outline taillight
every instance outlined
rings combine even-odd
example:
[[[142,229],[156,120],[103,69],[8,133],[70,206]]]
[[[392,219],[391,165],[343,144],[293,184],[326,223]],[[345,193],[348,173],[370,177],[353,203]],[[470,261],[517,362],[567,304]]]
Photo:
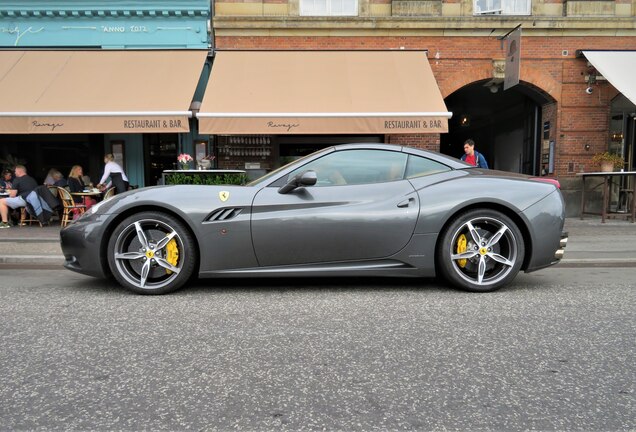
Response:
[[[559,181],[553,178],[541,177],[531,177],[530,180],[531,180],[548,183],[555,185],[558,189],[560,189],[560,185]]]

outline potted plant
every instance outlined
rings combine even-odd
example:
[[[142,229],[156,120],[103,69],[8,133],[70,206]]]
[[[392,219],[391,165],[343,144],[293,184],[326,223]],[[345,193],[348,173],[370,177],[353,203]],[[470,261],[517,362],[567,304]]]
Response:
[[[607,152],[599,153],[593,156],[592,161],[597,164],[599,164],[601,172],[610,172],[623,167],[624,163],[624,159],[617,154]]]
[[[193,161],[193,157],[186,153],[181,153],[177,158],[178,161],[182,170],[188,170],[190,166],[190,162]]]

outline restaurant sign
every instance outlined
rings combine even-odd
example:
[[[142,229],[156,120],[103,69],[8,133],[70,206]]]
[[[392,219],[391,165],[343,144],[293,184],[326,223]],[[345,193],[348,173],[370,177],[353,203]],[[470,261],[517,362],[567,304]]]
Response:
[[[14,116],[0,116],[0,133],[11,134],[52,134],[75,133],[134,133],[157,132],[189,132],[189,124],[187,116],[176,116],[164,117],[160,116],[142,117],[115,116]]]
[[[409,133],[448,133],[448,117],[443,115],[427,117],[383,117],[379,116],[359,117],[350,116],[338,117],[281,117],[267,118],[257,117],[216,115],[212,113],[198,113],[200,132],[210,134],[277,134],[281,135],[304,134],[366,134],[373,133],[386,134]]]

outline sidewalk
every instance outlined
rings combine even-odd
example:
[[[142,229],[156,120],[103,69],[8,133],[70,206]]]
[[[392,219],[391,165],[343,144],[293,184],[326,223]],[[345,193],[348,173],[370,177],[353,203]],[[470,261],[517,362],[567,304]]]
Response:
[[[59,233],[61,229],[59,225],[55,226],[41,227],[37,224],[29,226],[15,226],[11,228],[0,230],[0,266],[16,266],[20,265],[29,266],[62,266],[64,259],[61,251]]]
[[[621,266],[636,266],[636,230],[636,225],[623,220],[610,220],[602,224],[599,217],[589,217],[583,220],[576,218],[566,218],[565,230],[569,232],[569,241],[565,251],[565,255],[560,265],[575,266],[591,265],[612,267]],[[0,230],[0,266],[10,267],[17,266],[61,266],[64,261],[59,242],[60,226],[41,227],[34,225]]]

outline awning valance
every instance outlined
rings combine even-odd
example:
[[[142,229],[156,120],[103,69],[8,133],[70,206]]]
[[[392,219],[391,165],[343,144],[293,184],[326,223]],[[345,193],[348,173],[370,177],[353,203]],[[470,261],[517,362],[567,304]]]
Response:
[[[636,73],[636,51],[582,51],[587,60],[618,90],[633,103],[636,104],[636,81],[634,77]]]
[[[425,52],[405,51],[221,51],[216,54],[210,79],[198,116],[200,132],[212,134],[367,134],[434,133],[447,132],[450,117],[434,77]]]
[[[188,118],[191,114],[189,108],[207,55],[207,51],[0,51],[0,133],[134,133],[157,132],[189,132]]]

